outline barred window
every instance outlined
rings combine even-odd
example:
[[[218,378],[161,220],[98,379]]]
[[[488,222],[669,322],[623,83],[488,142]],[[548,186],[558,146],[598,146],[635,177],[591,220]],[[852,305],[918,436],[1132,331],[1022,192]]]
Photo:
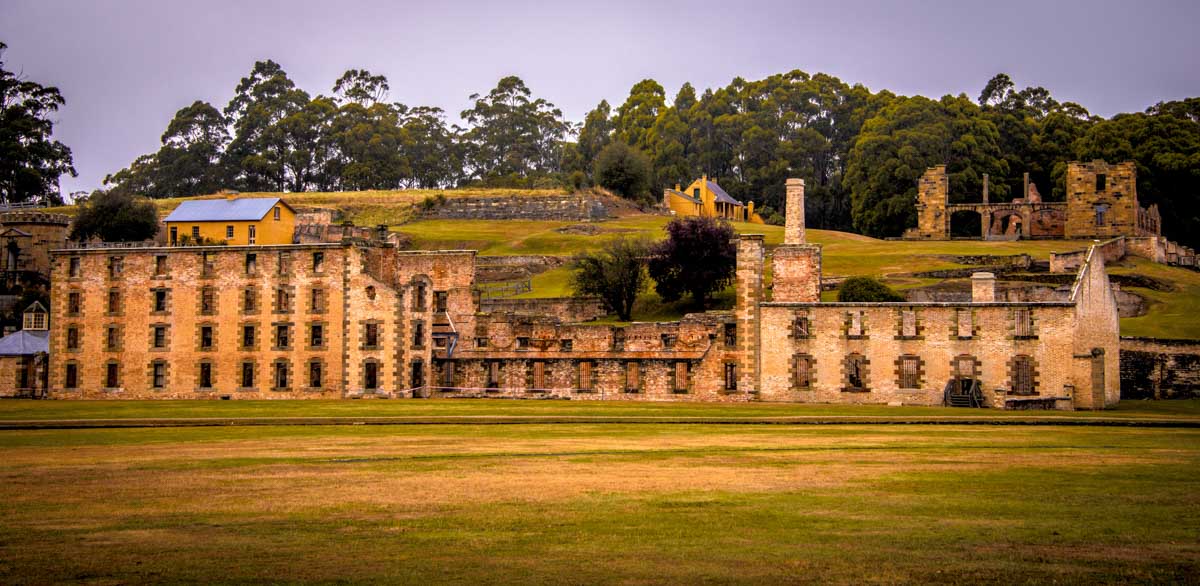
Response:
[[[109,257],[109,262],[108,266],[110,278],[117,278],[121,276],[123,272],[123,258],[118,256]]]
[[[592,388],[592,376],[593,364],[589,361],[582,361],[578,363],[577,370],[577,382],[576,386],[579,391],[590,391]]]
[[[106,331],[106,350],[111,351],[116,351],[120,349],[120,330],[118,326],[107,326]]]
[[[113,289],[108,291],[107,304],[107,313],[114,314],[121,312],[121,294],[119,290]]]
[[[318,288],[311,289],[310,312],[316,313],[324,310],[324,298],[325,290]]]
[[[291,312],[290,299],[290,295],[287,289],[281,287],[276,289],[276,312]]]
[[[369,323],[364,325],[364,346],[367,348],[376,348],[379,343],[379,326],[375,323]]]
[[[211,349],[213,346],[213,327],[209,325],[205,325],[200,327],[200,349]]]
[[[920,387],[920,358],[917,356],[901,356],[899,360],[899,387],[905,389],[915,389]]]
[[[455,385],[455,363],[450,361],[442,363],[442,386],[445,388],[453,388]]]
[[[250,362],[242,362],[241,383],[242,388],[250,388],[254,386],[255,372],[254,363]]]
[[[214,288],[210,287],[204,287],[201,291],[201,313],[207,315],[215,314],[216,308],[216,292]]]
[[[724,332],[725,344],[726,348],[732,348],[737,346],[737,324],[730,324],[725,324]]]
[[[323,324],[314,324],[310,326],[310,345],[314,347],[321,347],[324,345],[323,332]]]
[[[737,379],[736,364],[731,362],[724,364],[724,387],[726,391],[736,391],[738,384]]]
[[[537,361],[532,363],[532,389],[545,389],[545,363],[543,362]]]
[[[412,303],[412,310],[421,312],[425,311],[426,301],[426,285],[423,283],[417,283],[414,288]]]
[[[435,312],[446,312],[448,308],[448,292],[444,291],[435,291],[434,294]]]
[[[677,392],[687,392],[689,385],[690,363],[683,361],[676,361],[674,367],[674,390]]]
[[[247,348],[255,346],[256,330],[255,325],[243,325],[242,342],[242,346]]]
[[[279,348],[287,348],[290,346],[289,325],[276,325],[276,335],[275,346]]]
[[[364,363],[364,388],[367,390],[374,390],[378,389],[378,363],[372,361]],[[418,380],[416,369],[414,368],[413,386],[416,387],[422,386],[422,382]]]
[[[279,275],[285,275],[290,272],[291,256],[290,252],[283,251],[278,253],[278,260],[277,271]]]
[[[866,389],[866,358],[860,354],[854,353],[847,356],[845,360],[846,378],[846,387],[853,389]]]
[[[68,294],[68,308],[67,310],[69,314],[79,314],[81,311],[82,302],[81,293],[77,291],[73,291]]]
[[[794,373],[794,379],[793,383],[796,388],[811,388],[813,380],[813,359],[810,355],[801,354],[794,357],[794,363],[793,367]]]
[[[66,348],[69,350],[79,349],[79,330],[76,326],[67,327],[66,338]]]
[[[810,336],[810,327],[809,318],[806,316],[797,316],[794,320],[792,326],[794,338],[804,338]]]
[[[81,272],[80,268],[81,266],[81,261],[80,257],[70,257],[68,262],[69,268],[69,277],[75,278],[80,276]]]
[[[1033,367],[1032,357],[1023,355],[1019,355],[1013,358],[1012,375],[1012,389],[1015,394],[1034,394]]]
[[[167,256],[163,255],[156,255],[155,260],[155,276],[163,276],[167,275],[168,271],[167,264]]]
[[[1014,335],[1017,337],[1033,337],[1033,328],[1032,313],[1029,308],[1016,308],[1014,311]]]
[[[632,361],[626,362],[625,392],[636,392],[639,390],[640,382],[639,363]]]
[[[413,348],[424,348],[425,334],[424,322],[421,320],[417,320],[413,322]]]

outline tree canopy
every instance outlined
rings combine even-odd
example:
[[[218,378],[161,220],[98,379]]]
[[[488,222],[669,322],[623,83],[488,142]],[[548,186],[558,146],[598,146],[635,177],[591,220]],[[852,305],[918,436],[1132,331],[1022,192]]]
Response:
[[[736,263],[736,250],[733,242],[734,230],[728,222],[706,217],[688,217],[674,219],[665,226],[668,237],[654,246],[648,266],[650,275],[654,281],[656,291],[663,300],[670,302],[678,300],[685,294],[689,294],[697,305],[703,307],[712,293],[723,289],[732,282]]]
[[[3,57],[7,45],[0,41],[0,203],[11,203],[42,199],[59,203],[62,199],[58,192],[58,179],[64,173],[76,177],[71,150],[60,142],[52,139],[53,123],[49,116],[66,102],[57,88],[30,81],[5,69]]]

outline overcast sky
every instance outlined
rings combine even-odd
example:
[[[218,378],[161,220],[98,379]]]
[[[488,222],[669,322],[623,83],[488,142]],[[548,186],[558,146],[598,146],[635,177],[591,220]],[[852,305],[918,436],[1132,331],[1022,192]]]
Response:
[[[830,73],[847,82],[909,95],[966,94],[974,99],[991,75],[1008,72],[1019,85],[1044,85],[1058,100],[1078,102],[1097,115],[1143,110],[1156,102],[1200,95],[1200,1],[911,1],[874,0],[673,2],[633,1],[429,1],[75,0],[0,0],[0,40],[8,44],[4,67],[60,89],[68,104],[57,114],[56,136],[73,150],[79,178],[62,178],[63,193],[98,188],[103,176],[158,148],[160,136],[174,112],[200,98],[222,109],[256,60],[275,59],[299,86],[312,94],[330,93],[334,80],[347,68],[363,68],[389,77],[393,102],[441,106],[456,119],[471,93],[488,91],[504,75],[520,75],[536,95],[557,104],[569,119],[578,121],[603,98],[618,106],[636,81],[649,77],[659,80],[671,97],[686,80],[701,90],[725,85],[737,75],[751,80],[794,69]]]

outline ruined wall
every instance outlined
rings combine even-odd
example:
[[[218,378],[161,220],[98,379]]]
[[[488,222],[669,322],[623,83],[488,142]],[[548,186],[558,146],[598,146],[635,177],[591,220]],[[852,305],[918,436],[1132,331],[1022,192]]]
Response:
[[[949,182],[945,164],[926,169],[918,183],[917,208],[918,226],[904,234],[907,239],[919,239],[942,240],[949,238],[949,217],[946,211],[946,207],[948,200]]]
[[[1068,273],[1077,272],[1083,265],[1091,248],[1065,252],[1050,252],[1050,273]],[[1106,264],[1119,260],[1127,254],[1127,239],[1123,237],[1116,237],[1103,242],[1095,246],[1103,258]]]
[[[1090,163],[1068,162],[1066,182],[1068,208],[1065,238],[1102,238],[1138,234],[1138,218],[1139,208],[1136,190],[1136,170],[1133,162],[1110,164],[1103,161],[1094,161]]]
[[[1063,361],[1060,365],[1071,365],[1076,389],[1075,408],[1100,409],[1115,405],[1120,398],[1119,347],[1119,311],[1112,287],[1107,275],[1103,256],[1098,246],[1093,246],[1073,285],[1070,301],[1074,304],[1072,339],[1074,346],[1074,352],[1069,362]]]
[[[1129,337],[1121,337],[1120,342],[1120,360],[1121,400],[1160,399],[1179,399],[1200,398],[1200,340],[1177,340]]]
[[[66,244],[70,221],[67,215],[28,211],[13,211],[0,213],[0,239],[7,248],[10,241],[19,248],[15,266],[10,266],[8,255],[0,249],[0,268],[7,271],[32,271],[48,277],[50,273],[50,251],[61,247]]]
[[[500,220],[507,219],[574,221],[604,219],[611,216],[610,204],[602,198],[587,196],[566,194],[554,196],[526,196],[451,198],[431,211],[424,214],[428,218],[449,219]]]
[[[1058,408],[1071,408],[1071,371],[1058,365],[1069,364],[1073,350],[1071,306],[1063,303],[1029,304],[994,303],[964,304],[845,303],[795,304],[771,302],[763,305],[762,338],[771,341],[762,347],[762,400],[822,403],[942,405],[944,385],[954,376],[954,362],[959,356],[975,359],[976,378],[983,382],[985,402],[991,407],[1003,407],[1013,386],[1012,356],[1030,356],[1034,366],[1034,388],[1039,398],[1056,398]],[[919,358],[919,383],[911,389],[900,387],[900,356],[914,356]],[[853,388],[848,384],[847,357],[858,355],[865,359],[864,388]],[[1031,309],[1032,333],[1028,336],[1016,336],[1015,311],[1019,308]],[[810,359],[811,385],[799,387],[796,372],[798,358]],[[905,332],[905,311],[913,312],[911,330]],[[797,327],[797,320],[807,321],[803,329]]]
[[[565,298],[504,299],[490,298],[481,300],[479,310],[483,313],[512,313],[522,315],[550,316],[567,323],[590,321],[608,315],[601,299],[597,297],[567,297]]]

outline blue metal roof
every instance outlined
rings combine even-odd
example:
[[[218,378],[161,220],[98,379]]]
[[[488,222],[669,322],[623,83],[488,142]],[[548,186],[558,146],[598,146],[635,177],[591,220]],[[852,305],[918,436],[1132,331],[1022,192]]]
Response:
[[[733,198],[729,195],[717,184],[713,181],[708,181],[707,183],[708,189],[715,194],[714,201],[736,205],[743,205],[739,201]]]
[[[220,199],[188,200],[181,203],[164,221],[168,222],[240,221],[255,221],[263,219],[274,207],[281,202],[281,198],[238,198],[234,199]]]
[[[41,352],[48,352],[48,331],[34,331],[20,330],[0,339],[0,356],[24,356],[31,355]]]

